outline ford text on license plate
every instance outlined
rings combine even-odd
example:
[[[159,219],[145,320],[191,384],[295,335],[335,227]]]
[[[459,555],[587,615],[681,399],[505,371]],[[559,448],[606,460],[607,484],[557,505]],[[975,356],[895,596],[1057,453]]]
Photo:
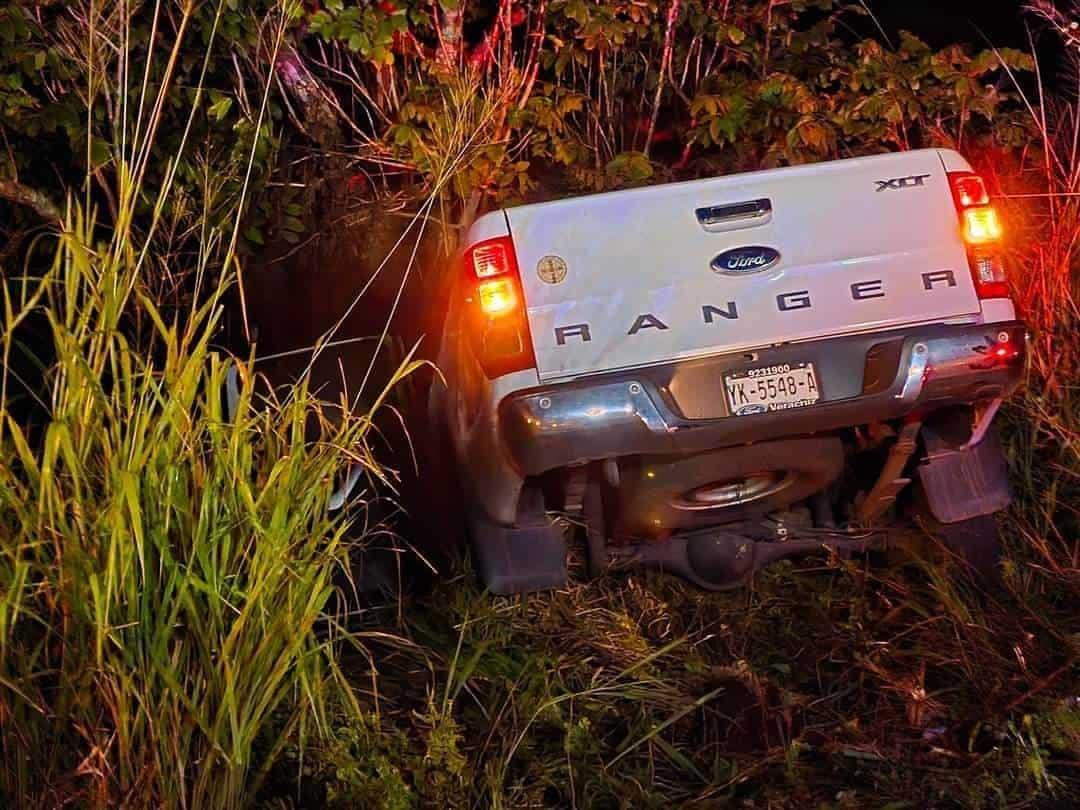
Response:
[[[812,362],[795,364],[782,364],[743,371],[724,375],[724,381],[730,412],[735,415],[749,415],[814,405],[820,398],[820,390]]]

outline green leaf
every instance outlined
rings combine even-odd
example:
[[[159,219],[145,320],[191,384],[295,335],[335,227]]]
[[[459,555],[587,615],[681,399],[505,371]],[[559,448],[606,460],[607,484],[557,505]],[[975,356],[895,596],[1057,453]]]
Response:
[[[392,129],[392,135],[395,145],[402,146],[408,145],[418,138],[418,133],[416,129],[406,124],[397,124]]]
[[[223,94],[219,99],[214,102],[208,109],[208,113],[213,120],[221,121],[227,116],[232,106],[232,97]]]
[[[997,52],[1002,62],[1015,70],[1033,71],[1035,67],[1034,57],[1030,54],[1013,48],[1001,48]]]
[[[327,38],[331,37],[332,18],[325,10],[320,10],[313,14],[309,20],[308,27],[312,32],[321,34]]]
[[[611,179],[633,182],[639,182],[650,178],[653,174],[653,165],[644,154],[639,152],[624,152],[615,156],[605,167],[605,172]]]
[[[363,32],[354,32],[348,39],[347,43],[350,50],[357,52],[366,53],[370,47],[370,40]]]
[[[711,141],[715,144],[719,144],[722,142],[723,134],[723,126],[720,118],[714,118],[709,122],[708,129],[708,134]]]
[[[91,161],[95,166],[99,166],[110,161],[112,156],[109,143],[101,138],[92,136],[91,140],[90,157]]]

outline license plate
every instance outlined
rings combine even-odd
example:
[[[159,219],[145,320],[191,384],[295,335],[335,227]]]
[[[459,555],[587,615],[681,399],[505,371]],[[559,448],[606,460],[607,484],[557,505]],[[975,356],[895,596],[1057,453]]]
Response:
[[[750,415],[809,406],[820,400],[820,390],[812,363],[782,364],[723,375],[730,411],[734,415]]]

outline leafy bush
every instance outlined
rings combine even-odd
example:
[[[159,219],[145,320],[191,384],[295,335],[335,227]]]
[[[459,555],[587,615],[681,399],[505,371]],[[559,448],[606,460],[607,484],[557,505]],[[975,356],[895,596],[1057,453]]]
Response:
[[[181,53],[161,114],[165,122],[147,178],[157,178],[177,142],[198,87],[206,86],[209,104],[190,126],[190,135],[218,157],[228,156],[255,193],[240,248],[297,244],[305,232],[336,216],[347,198],[398,197],[414,208],[417,185],[436,196],[450,221],[468,221],[480,207],[562,188],[596,190],[673,176],[687,177],[922,145],[1023,145],[1033,129],[1001,66],[1027,71],[1031,58],[1015,51],[979,51],[957,45],[935,51],[910,33],[882,44],[864,4],[834,0],[717,2],[710,0],[548,0],[538,3],[431,3],[426,0],[305,3],[254,0],[197,4],[182,16],[159,2],[130,7],[129,67],[118,76],[130,94],[145,81],[140,69],[158,43],[183,35],[208,44],[204,54]],[[110,147],[125,140],[116,105],[89,118],[82,113],[87,76],[108,74],[108,49],[83,47],[87,27],[115,28],[125,6],[86,0],[72,4],[0,3],[0,105],[10,149],[0,160],[0,174],[51,197],[85,171],[98,182],[112,170]],[[220,220],[238,189],[234,180],[217,185],[208,197],[205,171],[188,159],[175,168],[193,199],[211,199],[210,216]],[[448,132],[467,121],[470,146],[461,155],[446,150]],[[52,161],[30,146],[43,138],[54,145]],[[263,76],[274,77],[262,116]],[[272,181],[274,195],[258,192]]]

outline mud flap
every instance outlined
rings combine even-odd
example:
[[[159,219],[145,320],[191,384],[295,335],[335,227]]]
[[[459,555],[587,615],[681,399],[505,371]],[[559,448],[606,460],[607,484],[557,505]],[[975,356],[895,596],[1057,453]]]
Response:
[[[469,518],[469,529],[481,579],[493,594],[506,595],[546,590],[563,586],[567,583],[566,544],[562,528],[546,517],[541,515],[524,524],[511,527],[500,526],[476,517]]]
[[[928,506],[934,518],[945,525],[995,513],[1007,507],[1011,501],[1011,492],[1004,455],[996,431],[990,429],[980,443],[970,448],[958,447],[932,426],[926,425],[922,434],[926,449],[926,459],[917,469]]]

